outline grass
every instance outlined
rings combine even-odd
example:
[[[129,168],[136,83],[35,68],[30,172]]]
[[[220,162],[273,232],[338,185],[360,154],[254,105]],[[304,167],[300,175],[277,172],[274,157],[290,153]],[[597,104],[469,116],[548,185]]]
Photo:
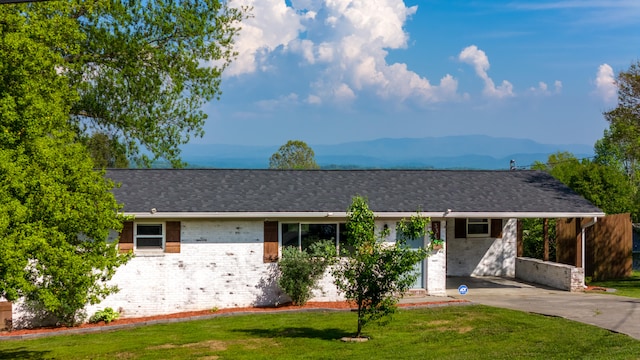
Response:
[[[602,281],[593,282],[589,282],[588,285],[615,289],[617,291],[609,293],[616,295],[640,298],[640,271],[633,271],[631,277],[623,279]]]
[[[338,339],[353,334],[356,324],[355,314],[350,312],[302,312],[230,316],[198,321],[148,326],[126,330],[84,335],[64,335],[39,339],[16,341],[0,341],[0,359],[329,359],[487,359],[507,359],[520,358],[543,359],[637,359],[640,352],[640,341],[595,327],[563,319],[477,305],[407,310],[400,310],[386,327],[370,325],[364,331],[372,340],[362,343],[345,343]]]

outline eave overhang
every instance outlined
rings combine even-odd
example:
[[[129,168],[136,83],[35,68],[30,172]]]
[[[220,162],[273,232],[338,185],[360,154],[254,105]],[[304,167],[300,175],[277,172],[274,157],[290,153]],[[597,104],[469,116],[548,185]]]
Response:
[[[156,211],[154,212],[125,212],[124,214],[128,216],[132,216],[136,219],[253,219],[311,219],[328,218],[343,219],[347,217],[347,212],[160,212]],[[446,210],[448,211],[430,212],[420,212],[419,214],[426,217],[435,218],[586,218],[603,217],[606,215],[601,212],[459,212]],[[396,219],[408,218],[419,213],[415,212],[374,212],[375,217],[381,219],[385,218]]]

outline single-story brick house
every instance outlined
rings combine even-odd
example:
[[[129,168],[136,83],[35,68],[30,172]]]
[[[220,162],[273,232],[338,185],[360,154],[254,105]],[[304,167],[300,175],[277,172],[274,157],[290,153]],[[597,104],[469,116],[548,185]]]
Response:
[[[388,241],[394,241],[395,222],[415,214],[417,210],[431,218],[430,228],[446,243],[419,266],[420,276],[414,287],[431,295],[445,295],[446,276],[496,276],[515,277],[517,218],[592,218],[604,216],[602,211],[546,173],[537,171],[383,170],[239,170],[217,169],[113,169],[105,174],[121,186],[113,191],[126,214],[134,216],[134,220],[126,223],[119,242],[120,251],[133,251],[136,257],[118,270],[112,281],[119,286],[120,292],[87,309],[89,314],[107,306],[119,310],[125,318],[184,311],[273,304],[287,301],[287,297],[278,289],[274,275],[283,246],[304,247],[316,239],[334,239],[338,248],[344,244],[346,211],[355,195],[365,196],[376,216],[376,226],[393,230]],[[323,291],[318,291],[314,300],[331,301],[342,299],[328,275],[322,282]],[[424,246],[429,239],[417,239],[413,246]]]

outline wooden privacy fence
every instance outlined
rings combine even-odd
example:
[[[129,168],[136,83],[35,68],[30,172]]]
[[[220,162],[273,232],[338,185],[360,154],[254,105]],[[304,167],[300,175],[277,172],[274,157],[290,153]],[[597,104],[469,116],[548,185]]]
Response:
[[[622,214],[609,215],[598,219],[594,225],[586,228],[585,235],[585,262],[584,267],[586,276],[590,276],[595,280],[602,280],[629,277],[632,271],[632,226],[630,214]],[[574,218],[572,219],[558,219],[556,223],[556,240],[557,262],[582,267],[582,241],[581,230],[583,225],[591,221],[591,218]]]

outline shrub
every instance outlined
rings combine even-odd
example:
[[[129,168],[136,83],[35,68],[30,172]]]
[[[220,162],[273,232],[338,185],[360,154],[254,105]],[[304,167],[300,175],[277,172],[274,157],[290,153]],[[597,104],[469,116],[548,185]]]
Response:
[[[109,323],[114,320],[118,319],[120,314],[109,307],[105,308],[106,309],[96,311],[91,317],[89,321],[92,323],[97,323],[103,321],[106,323]]]
[[[311,298],[313,290],[318,288],[317,283],[323,275],[328,266],[332,264],[336,258],[336,249],[334,240],[324,240],[313,243],[307,250],[300,250],[295,247],[284,247],[282,257],[279,263],[280,274],[278,283],[282,290],[291,297],[293,304],[300,306],[304,305]]]

